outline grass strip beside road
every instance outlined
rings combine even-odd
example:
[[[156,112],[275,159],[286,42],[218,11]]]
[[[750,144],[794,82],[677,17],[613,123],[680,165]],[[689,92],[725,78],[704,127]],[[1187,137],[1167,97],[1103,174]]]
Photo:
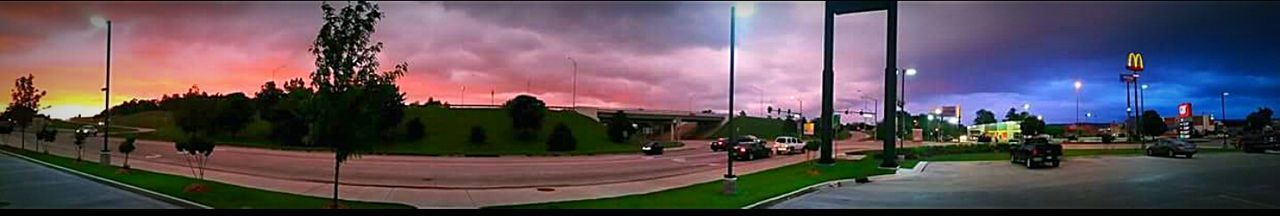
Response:
[[[104,167],[95,162],[86,161],[77,163],[74,159],[28,151],[3,145],[0,149],[22,155],[62,167],[105,178],[175,197],[188,200],[221,209],[272,209],[323,208],[330,203],[330,199],[269,191],[239,186],[213,181],[203,181],[208,191],[201,193],[187,193],[183,191],[186,186],[199,180],[188,177],[166,174],[134,169],[125,174],[117,174],[118,166]],[[399,204],[350,201],[344,200],[343,204],[352,209],[412,209],[412,206]]]
[[[500,206],[491,208],[538,209],[665,209],[703,208],[735,209],[819,183],[828,181],[894,173],[894,170],[877,169],[878,161],[865,159],[856,161],[838,160],[834,166],[822,166],[806,162],[739,176],[738,181],[738,193],[734,195],[722,195],[722,179],[684,187],[651,193],[610,198],[509,206]],[[817,170],[816,175],[810,175],[813,170]]]

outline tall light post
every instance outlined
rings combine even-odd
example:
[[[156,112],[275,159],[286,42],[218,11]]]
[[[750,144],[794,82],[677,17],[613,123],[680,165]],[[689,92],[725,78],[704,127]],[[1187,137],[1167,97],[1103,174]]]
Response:
[[[576,84],[577,66],[577,62],[571,57],[567,57],[572,63],[573,67],[572,84],[571,109],[577,108],[576,107]]]
[[[735,34],[736,8],[731,6],[729,57],[729,85],[728,94],[729,104],[728,125],[731,130],[729,130],[729,136],[727,140],[731,144],[736,146],[737,142],[736,131],[733,126],[734,96],[734,61],[736,42]],[[729,195],[736,194],[736,177],[733,173],[733,151],[731,147],[726,153],[727,163],[726,169],[727,172],[724,176],[723,193]]]
[[[1079,125],[1079,115],[1080,109],[1079,111],[1080,98],[1079,94],[1082,86],[1082,82],[1080,80],[1076,80],[1074,83],[1075,94],[1076,98],[1075,111],[1075,120],[1076,128],[1078,131]]]
[[[1228,138],[1228,134],[1226,131],[1226,126],[1225,121],[1227,117],[1225,113],[1225,96],[1229,96],[1229,92],[1227,92],[1223,91],[1221,95],[1221,115],[1222,129],[1221,127],[1222,135],[1223,150],[1227,148]]]
[[[100,164],[104,166],[110,166],[110,153],[108,141],[110,126],[110,114],[109,110],[110,106],[110,71],[111,37],[111,21],[106,19],[107,35],[106,63],[105,84],[103,89],[104,93],[104,111],[106,114],[104,115],[103,140],[103,144],[100,153]]]
[[[901,100],[899,100],[897,105],[900,111],[905,113],[906,109],[905,107],[907,98],[905,88],[905,82],[907,77],[917,75],[917,70],[913,68],[909,68],[904,70],[899,70],[905,75],[901,77],[899,86]],[[909,134],[913,133],[914,128],[914,124],[911,124],[909,120],[905,119],[897,120],[897,113],[894,114],[896,121],[902,121],[902,124],[906,124],[907,130],[904,132]],[[899,140],[898,144],[898,148],[903,148],[905,140]],[[906,116],[910,119],[910,114]]]

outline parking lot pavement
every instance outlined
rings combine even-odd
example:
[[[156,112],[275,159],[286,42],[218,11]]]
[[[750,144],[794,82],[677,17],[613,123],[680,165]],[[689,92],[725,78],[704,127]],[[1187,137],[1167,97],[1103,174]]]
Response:
[[[1280,208],[1280,154],[1259,154],[1223,153],[1198,155],[1194,159],[1139,156],[1096,156],[1071,158],[1063,163],[1061,167],[1029,170],[1005,161],[961,162],[929,162],[923,173],[848,187],[828,188],[779,203],[770,208]]]
[[[0,153],[0,209],[46,209],[91,208],[126,209],[137,208],[156,209],[160,208],[174,209],[179,207],[157,200],[57,170],[30,162],[4,153]]]

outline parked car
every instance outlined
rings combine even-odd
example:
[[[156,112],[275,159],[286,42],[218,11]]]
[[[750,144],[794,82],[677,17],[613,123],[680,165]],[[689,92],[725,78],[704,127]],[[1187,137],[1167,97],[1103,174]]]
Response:
[[[1280,150],[1280,132],[1272,131],[1254,131],[1252,132],[1247,132],[1241,135],[1239,143],[1244,152],[1249,153],[1262,153],[1266,150]]]
[[[99,131],[97,127],[90,125],[83,125],[74,132],[76,133],[87,134],[91,136],[98,136]]]
[[[1019,142],[1020,144],[1014,145],[1010,151],[1011,163],[1022,164],[1029,168],[1034,168],[1041,165],[1048,164],[1052,167],[1058,167],[1060,164],[1060,160],[1063,153],[1061,145],[1048,142],[1050,138],[1043,136],[1035,137],[1025,138]]]
[[[1175,157],[1178,155],[1185,155],[1187,158],[1191,158],[1197,152],[1196,145],[1192,143],[1177,139],[1167,138],[1159,138],[1150,146],[1145,149],[1146,155],[1151,156],[1162,155],[1170,157]]]
[[[646,155],[659,155],[663,154],[664,148],[661,144],[660,142],[652,141],[647,143],[641,147],[642,152]]]
[[[799,153],[803,153],[807,152],[806,146],[806,142],[800,139],[795,137],[785,136],[780,136],[775,138],[775,140],[771,146],[774,153],[779,155],[784,154]]]
[[[758,158],[765,158],[770,157],[772,152],[771,149],[766,146],[764,141],[759,139],[754,136],[749,135],[747,136],[743,136],[738,138],[732,148],[732,156],[737,160],[754,160]]]
[[[710,143],[710,149],[714,152],[721,151],[725,151],[731,149],[729,148],[727,139],[722,137]]]

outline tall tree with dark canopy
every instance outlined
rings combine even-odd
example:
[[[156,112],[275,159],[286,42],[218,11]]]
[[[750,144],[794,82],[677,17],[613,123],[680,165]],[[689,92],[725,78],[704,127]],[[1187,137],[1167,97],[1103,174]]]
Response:
[[[1261,130],[1268,126],[1272,124],[1273,115],[1273,111],[1269,108],[1265,107],[1261,107],[1256,111],[1249,114],[1246,118],[1246,123],[1245,130],[1254,131]]]
[[[983,109],[981,109],[976,112],[976,117],[974,121],[975,126],[976,125],[994,123],[998,122],[997,121],[995,117],[993,112]]]
[[[315,55],[316,70],[312,72],[310,85],[316,92],[308,103],[305,114],[310,126],[308,141],[314,145],[330,147],[335,152],[333,200],[331,207],[340,208],[338,200],[339,173],[341,164],[351,157],[367,150],[384,137],[388,129],[400,123],[403,112],[403,96],[394,82],[407,71],[407,63],[396,65],[394,70],[378,72],[379,63],[376,58],[383,46],[381,42],[370,43],[376,22],[383,17],[377,5],[363,1],[350,3],[339,10],[326,3],[321,5],[324,21],[309,51]]]
[[[1163,118],[1154,110],[1147,110],[1142,113],[1141,118],[1142,124],[1141,128],[1144,136],[1159,136],[1163,134],[1169,130],[1168,125],[1166,125]]]
[[[25,149],[25,134],[26,128],[30,125],[40,109],[40,100],[48,93],[34,86],[34,76],[30,74],[28,76],[20,77],[15,80],[15,87],[11,91],[11,101],[5,112],[9,114],[15,125],[20,131],[21,143],[21,148]]]
[[[1021,120],[1020,124],[1020,128],[1022,135],[1027,136],[1033,136],[1043,134],[1045,131],[1045,123],[1038,118],[1026,118]]]
[[[634,126],[631,126],[634,124],[623,111],[619,110],[614,114],[612,119],[607,123],[607,135],[612,142],[619,143],[625,143],[636,130]]]
[[[531,141],[537,138],[537,134],[541,131],[543,119],[545,118],[547,110],[544,102],[532,96],[526,95],[520,95],[502,105],[512,119],[512,126],[515,131],[516,138],[523,141]]]

